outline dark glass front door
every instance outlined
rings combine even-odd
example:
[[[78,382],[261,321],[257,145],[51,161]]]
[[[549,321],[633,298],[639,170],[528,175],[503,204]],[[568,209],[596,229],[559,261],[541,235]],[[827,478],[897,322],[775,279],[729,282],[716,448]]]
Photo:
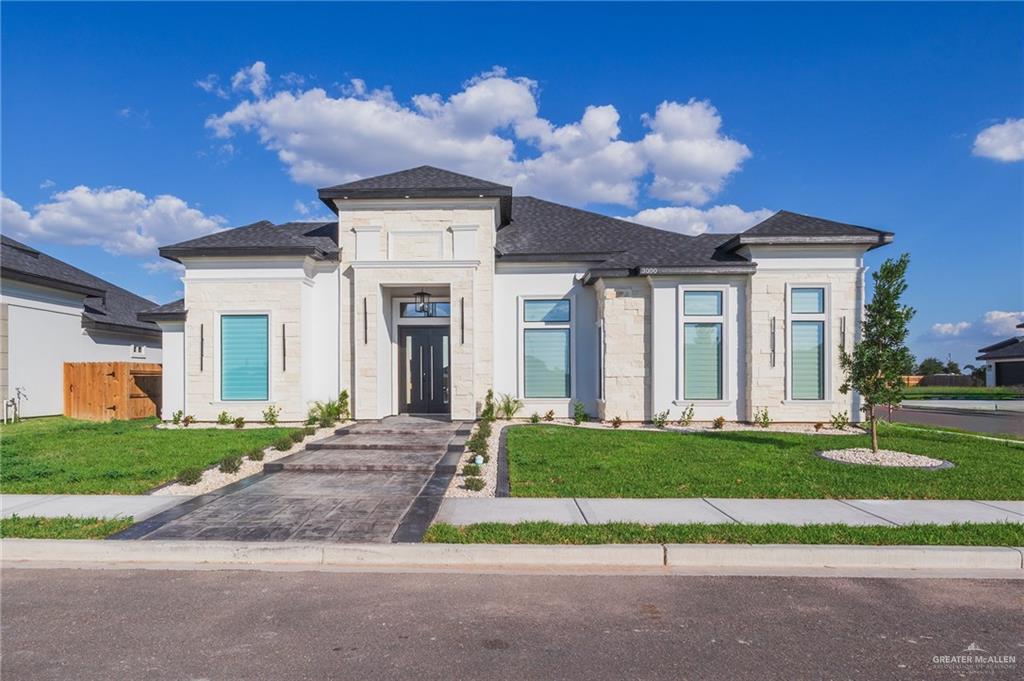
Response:
[[[415,414],[446,414],[450,412],[450,388],[449,327],[406,326],[400,328],[400,377],[400,412]]]

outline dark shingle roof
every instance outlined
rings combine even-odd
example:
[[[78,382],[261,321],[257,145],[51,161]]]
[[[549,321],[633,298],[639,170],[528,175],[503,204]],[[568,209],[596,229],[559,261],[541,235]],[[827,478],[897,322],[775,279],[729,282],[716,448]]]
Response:
[[[998,343],[979,349],[979,355],[975,359],[980,360],[1011,359],[1024,358],[1024,336],[1008,339]]]
[[[869,244],[872,249],[892,241],[893,233],[885,231],[838,222],[782,210],[758,224],[737,235],[722,247],[732,250],[745,245],[760,244],[772,244],[776,245],[791,244]]]
[[[137,313],[153,306],[152,301],[146,299],[8,237],[4,235],[2,239],[2,260],[0,266],[4,277],[85,295],[83,321],[86,326],[103,326],[123,327],[150,333],[159,333],[158,327],[154,323],[141,321],[136,317]]]
[[[159,306],[150,308],[142,311],[137,314],[138,319],[145,321],[159,321],[163,320],[167,321],[177,319],[185,319],[186,311],[183,298]]]
[[[160,248],[160,256],[176,261],[183,257],[201,255],[207,256],[220,255],[261,255],[268,254],[291,255],[308,255],[316,259],[322,259],[337,254],[336,222],[293,222],[277,225],[266,220],[249,225],[223,231]]]

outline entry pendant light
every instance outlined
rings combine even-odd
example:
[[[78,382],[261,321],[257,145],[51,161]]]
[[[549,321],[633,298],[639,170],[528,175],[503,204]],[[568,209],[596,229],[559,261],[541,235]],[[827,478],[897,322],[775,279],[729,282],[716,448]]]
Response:
[[[430,307],[430,294],[422,290],[414,294],[414,297],[417,311],[421,313],[426,313],[429,317]]]

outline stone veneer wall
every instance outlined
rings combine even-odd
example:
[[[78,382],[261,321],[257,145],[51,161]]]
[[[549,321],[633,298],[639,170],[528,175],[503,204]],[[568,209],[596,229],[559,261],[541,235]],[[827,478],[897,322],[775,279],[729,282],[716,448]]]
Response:
[[[609,420],[617,416],[626,421],[641,421],[650,419],[651,311],[650,289],[647,280],[636,278],[602,279],[595,283],[599,317],[604,322],[604,361],[605,389],[604,399],[599,402],[599,418]]]

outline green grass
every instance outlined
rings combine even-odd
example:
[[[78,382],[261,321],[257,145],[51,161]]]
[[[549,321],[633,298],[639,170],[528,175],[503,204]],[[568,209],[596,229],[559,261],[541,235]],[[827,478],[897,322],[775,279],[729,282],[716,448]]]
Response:
[[[48,518],[33,516],[20,517],[14,514],[12,517],[0,520],[0,537],[12,538],[81,539],[101,539],[125,529],[133,524],[133,520],[129,518],[110,519],[65,517]]]
[[[437,523],[429,529],[423,541],[433,543],[528,544],[694,543],[735,544],[819,544],[1021,546],[1024,541],[1024,524],[1012,523],[888,526],[850,526],[839,524],[800,526],[785,525],[681,524],[644,525],[628,523],[615,523],[599,525],[564,525],[548,522],[527,522],[515,524],[484,523],[460,527]]]
[[[1020,389],[1009,387],[992,387],[974,386],[954,387],[932,386],[915,386],[904,389],[903,398],[907,400],[930,399],[982,399],[995,400],[1018,399],[1024,397]]]
[[[928,424],[922,424],[898,422],[893,422],[886,427],[894,428],[898,428],[936,431],[940,432],[955,433],[977,438],[991,438],[1004,439],[1024,442],[1024,436],[1002,433],[985,433],[944,426],[939,426]]]
[[[3,493],[70,494],[141,494],[158,485],[174,479],[181,470],[192,466],[204,468],[212,465],[229,455],[239,456],[256,447],[266,447],[289,431],[285,428],[247,429],[155,429],[156,420],[97,422],[74,420],[62,416],[27,420],[0,428],[2,463],[0,467],[0,489]]]
[[[986,441],[955,433],[881,425],[880,440],[881,447],[949,460],[956,465],[951,470],[931,471],[842,464],[825,460],[815,455],[818,450],[869,446],[868,435],[808,435],[767,431],[702,433],[605,430],[545,425],[523,425],[507,429],[508,463],[511,496],[523,497],[613,497],[638,498],[697,497],[786,498],[994,499],[1024,499],[1024,443]]]

